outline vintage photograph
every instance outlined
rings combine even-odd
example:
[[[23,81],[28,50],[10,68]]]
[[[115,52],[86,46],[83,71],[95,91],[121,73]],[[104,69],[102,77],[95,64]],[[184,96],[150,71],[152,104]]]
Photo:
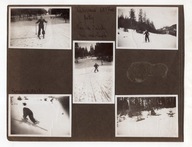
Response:
[[[178,96],[176,95],[136,95],[138,96],[132,95],[118,95],[120,96],[116,96],[116,104],[115,102],[116,108],[116,137],[178,137]]]
[[[71,95],[66,95],[60,94],[62,95],[54,94],[45,95],[43,94],[10,94],[8,98],[9,98],[9,136],[13,136],[46,137],[71,137],[71,117],[72,119],[71,112]]]
[[[69,7],[9,7],[9,48],[25,48],[50,49],[71,49],[71,8]]]
[[[119,49],[158,49],[177,50],[178,48],[178,8],[176,7],[117,7],[116,26],[116,43],[117,41],[116,47]]]
[[[115,63],[114,52],[114,42],[108,41],[74,41],[73,52],[73,102],[76,103],[114,103],[114,67]]]

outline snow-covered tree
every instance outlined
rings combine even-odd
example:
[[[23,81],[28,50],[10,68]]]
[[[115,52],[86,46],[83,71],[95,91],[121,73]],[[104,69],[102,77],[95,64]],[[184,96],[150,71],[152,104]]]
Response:
[[[139,11],[138,17],[138,21],[139,23],[143,23],[143,10],[141,8]]]

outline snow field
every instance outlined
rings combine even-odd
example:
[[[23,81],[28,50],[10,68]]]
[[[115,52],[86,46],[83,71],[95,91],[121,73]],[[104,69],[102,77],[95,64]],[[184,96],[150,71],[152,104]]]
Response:
[[[38,39],[37,35],[38,33],[38,24],[36,24],[36,21],[38,20],[28,21],[22,21],[14,22],[10,23],[10,47],[20,48],[18,47],[25,48],[41,48],[60,49],[69,49],[70,47],[70,25],[69,23],[65,23],[63,22],[65,21],[58,18],[52,19],[48,19],[44,18],[48,21],[47,25],[45,22],[44,24],[45,34],[45,38],[44,40],[41,33],[41,39]]]
[[[104,65],[101,65],[99,60],[87,58],[88,59],[82,59],[78,62],[80,63],[75,64],[74,81],[74,102],[113,102],[113,95],[112,97],[113,89],[113,66],[108,64],[112,64],[110,63],[104,62]],[[93,65],[96,63],[100,64],[99,65],[99,72],[95,73],[94,74],[94,69]]]
[[[121,121],[116,124],[116,136],[119,137],[178,137],[178,115],[176,112],[176,108],[166,108],[162,109],[156,110],[154,111],[160,116],[155,116],[149,115],[148,117],[148,111],[142,111],[142,118],[146,118],[144,120],[136,122],[137,118],[136,116],[135,116],[131,118],[126,115]],[[167,113],[169,113],[169,110],[172,110],[174,114],[175,113],[173,117],[169,117]],[[118,120],[120,119],[118,115],[117,121]]]
[[[128,32],[124,32],[122,28],[120,28],[119,30],[118,28],[117,40],[117,44],[119,48],[125,48],[148,49],[177,49],[177,37],[167,34],[157,34],[149,32],[150,34],[149,36],[150,42],[145,42],[145,36],[142,34],[136,32],[136,30],[129,29]]]

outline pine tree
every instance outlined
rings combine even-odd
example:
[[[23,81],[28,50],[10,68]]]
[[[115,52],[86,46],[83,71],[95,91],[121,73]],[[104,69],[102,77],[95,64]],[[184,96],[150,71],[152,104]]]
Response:
[[[143,15],[143,21],[146,25],[146,20],[147,20],[146,16],[146,12],[144,12]]]
[[[124,27],[124,21],[125,19],[122,13],[118,18],[118,28],[120,28]]]
[[[132,9],[130,11],[130,18],[131,28],[135,28],[136,22],[135,11],[136,10]]]
[[[141,8],[139,11],[138,17],[138,21],[139,23],[143,23],[143,10]]]

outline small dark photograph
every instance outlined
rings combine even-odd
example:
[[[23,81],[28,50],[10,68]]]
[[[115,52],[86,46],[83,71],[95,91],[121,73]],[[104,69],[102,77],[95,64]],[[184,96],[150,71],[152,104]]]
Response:
[[[50,95],[20,94],[12,94],[8,96],[10,101],[9,104],[9,136],[28,136],[49,137],[71,137],[71,96],[69,95]]]
[[[117,10],[117,33],[116,31],[117,38],[116,36],[117,42],[117,48],[122,49],[160,49],[177,50],[178,48],[178,8],[176,7],[118,7]]]
[[[70,7],[10,7],[9,10],[9,47],[12,48],[27,48],[48,49],[71,49],[71,16],[70,11],[71,11]]]
[[[77,41],[79,42],[74,42],[74,47],[73,80],[73,102],[76,103],[113,103],[114,101],[113,95],[114,91],[114,43],[112,42],[104,42],[90,41],[92,42],[84,41]]]
[[[147,96],[141,95],[136,96],[132,95],[125,95],[123,96],[116,96],[116,137],[178,137],[178,112],[177,95],[151,95]]]

